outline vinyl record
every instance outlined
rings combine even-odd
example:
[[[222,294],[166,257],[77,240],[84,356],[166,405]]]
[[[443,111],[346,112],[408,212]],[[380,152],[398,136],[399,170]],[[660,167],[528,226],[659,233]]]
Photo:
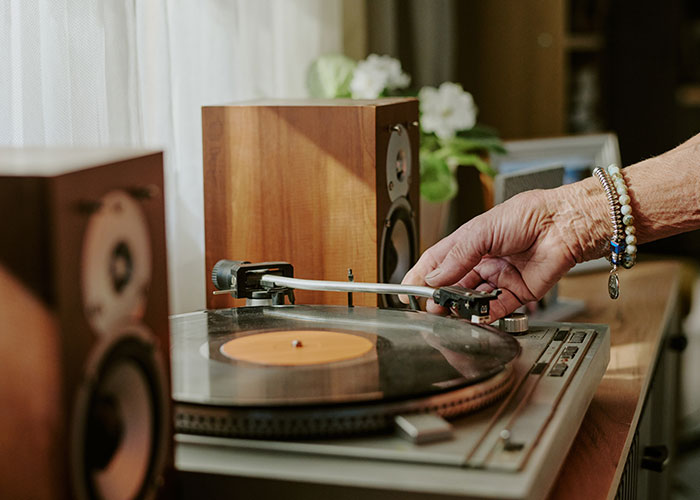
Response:
[[[173,396],[175,402],[234,407],[265,407],[327,405],[381,401],[393,401],[430,396],[485,381],[501,373],[520,352],[520,346],[513,338],[493,328],[475,325],[460,319],[442,317],[419,312],[336,306],[265,306],[203,311],[171,317]],[[243,349],[231,353],[226,350],[237,343]]]

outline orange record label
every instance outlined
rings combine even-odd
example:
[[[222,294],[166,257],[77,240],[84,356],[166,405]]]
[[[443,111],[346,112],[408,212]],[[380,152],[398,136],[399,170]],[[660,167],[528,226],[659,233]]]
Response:
[[[322,330],[287,330],[249,335],[231,340],[222,345],[220,349],[223,354],[235,360],[267,365],[284,366],[295,366],[321,364],[354,359],[362,356],[374,348],[374,343],[365,337],[341,332]]]

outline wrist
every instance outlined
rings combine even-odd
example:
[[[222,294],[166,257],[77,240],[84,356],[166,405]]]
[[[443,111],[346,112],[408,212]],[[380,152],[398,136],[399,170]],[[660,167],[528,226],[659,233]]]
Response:
[[[608,250],[608,245],[612,232],[608,204],[604,191],[597,180],[592,177],[575,183],[562,186],[551,191],[550,200],[554,223],[561,233],[562,239],[576,263],[582,262],[604,256]]]

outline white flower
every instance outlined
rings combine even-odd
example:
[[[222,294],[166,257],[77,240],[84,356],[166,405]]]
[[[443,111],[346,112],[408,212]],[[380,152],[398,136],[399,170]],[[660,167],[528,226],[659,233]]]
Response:
[[[459,131],[472,128],[476,122],[477,109],[471,94],[463,90],[460,84],[449,82],[443,82],[438,89],[431,87],[423,87],[418,94],[420,105],[422,129],[426,132],[433,132],[441,139],[450,139]]]
[[[402,72],[400,61],[389,56],[379,56],[375,54],[370,54],[367,59],[359,62],[355,70],[350,86],[352,97],[362,99],[374,99],[380,96],[386,90],[390,90],[407,87],[410,83],[410,78],[406,73]]]
[[[353,99],[375,99],[384,91],[386,84],[386,80],[384,75],[380,73],[362,68],[360,63],[356,69],[350,84],[350,90]]]

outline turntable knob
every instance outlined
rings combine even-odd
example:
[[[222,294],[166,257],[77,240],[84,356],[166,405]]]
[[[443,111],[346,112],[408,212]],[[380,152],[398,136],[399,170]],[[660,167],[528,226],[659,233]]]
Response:
[[[499,328],[505,332],[516,335],[527,333],[528,329],[528,318],[526,314],[522,313],[513,313],[499,320]]]
[[[213,268],[211,277],[214,285],[218,290],[226,290],[235,288],[235,284],[233,281],[236,275],[232,272],[234,267],[241,262],[228,260],[219,260]]]

